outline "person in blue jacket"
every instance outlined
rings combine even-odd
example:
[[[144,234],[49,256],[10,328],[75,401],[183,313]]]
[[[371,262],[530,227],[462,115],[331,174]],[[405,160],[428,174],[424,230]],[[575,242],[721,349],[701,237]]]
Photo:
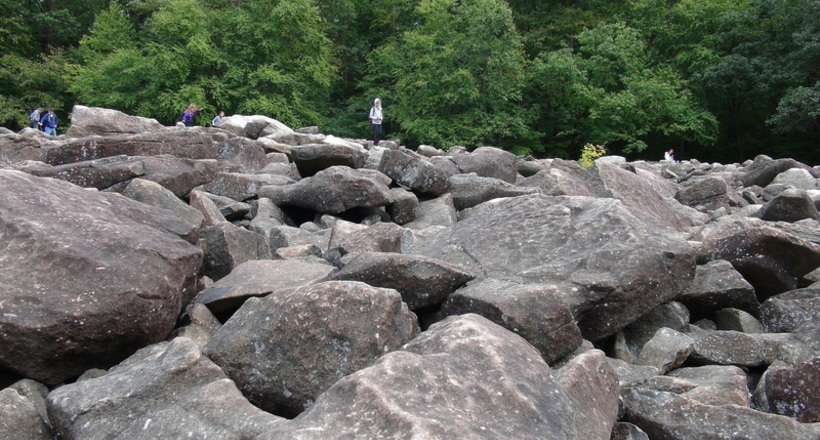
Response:
[[[39,124],[42,129],[47,135],[56,136],[56,128],[58,125],[58,119],[56,115],[52,109],[49,109],[47,113],[42,116],[39,122]]]

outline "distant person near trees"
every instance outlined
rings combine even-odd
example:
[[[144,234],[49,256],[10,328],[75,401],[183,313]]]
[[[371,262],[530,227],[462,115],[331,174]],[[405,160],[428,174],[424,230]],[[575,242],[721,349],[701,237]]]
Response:
[[[58,119],[56,115],[52,109],[49,109],[47,113],[42,116],[38,124],[47,135],[56,136],[56,128],[58,125]]]
[[[36,109],[32,109],[29,113],[30,124],[31,128],[38,129],[39,129],[39,123],[41,116],[42,109],[40,108],[34,108]]]
[[[191,103],[188,107],[183,113],[181,120],[185,125],[185,126],[190,127],[194,125],[194,119],[197,113],[198,113],[202,110],[196,107],[195,103]]]
[[[675,160],[674,155],[674,151],[672,148],[664,153],[664,160],[674,162]]]
[[[213,127],[220,127],[220,126],[225,115],[224,111],[220,111],[212,120],[211,122]]]
[[[379,144],[382,132],[382,123],[383,117],[381,100],[377,97],[374,101],[374,104],[370,111],[369,116],[370,123],[371,123],[374,135],[374,146],[378,146]]]

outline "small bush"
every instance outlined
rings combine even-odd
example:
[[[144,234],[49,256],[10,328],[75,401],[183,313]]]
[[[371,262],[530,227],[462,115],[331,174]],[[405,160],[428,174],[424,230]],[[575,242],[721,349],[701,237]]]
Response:
[[[595,145],[588,143],[583,147],[581,157],[579,162],[584,168],[588,168],[593,164],[594,160],[605,155],[607,151],[603,145]]]

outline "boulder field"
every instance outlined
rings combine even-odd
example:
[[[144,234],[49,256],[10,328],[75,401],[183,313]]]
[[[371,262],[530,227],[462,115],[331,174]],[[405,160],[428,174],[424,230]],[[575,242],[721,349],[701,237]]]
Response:
[[[741,164],[629,161],[616,155],[598,158],[588,170],[571,160],[522,158],[497,148],[407,148],[396,141],[373,142],[321,134],[315,126],[295,130],[265,116],[231,115],[220,128],[164,127],[156,121],[107,109],[75,106],[67,134],[51,138],[35,130],[0,131],[0,416],[0,439],[151,439],[322,440],[326,439],[717,440],[820,440],[820,167],[760,155]]]

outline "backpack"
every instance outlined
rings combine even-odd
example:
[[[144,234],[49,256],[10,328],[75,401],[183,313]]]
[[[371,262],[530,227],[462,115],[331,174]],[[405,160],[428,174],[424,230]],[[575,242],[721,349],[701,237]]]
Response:
[[[31,122],[39,122],[39,114],[36,109],[33,109],[29,114],[29,118]],[[37,116],[34,115],[36,114]]]

